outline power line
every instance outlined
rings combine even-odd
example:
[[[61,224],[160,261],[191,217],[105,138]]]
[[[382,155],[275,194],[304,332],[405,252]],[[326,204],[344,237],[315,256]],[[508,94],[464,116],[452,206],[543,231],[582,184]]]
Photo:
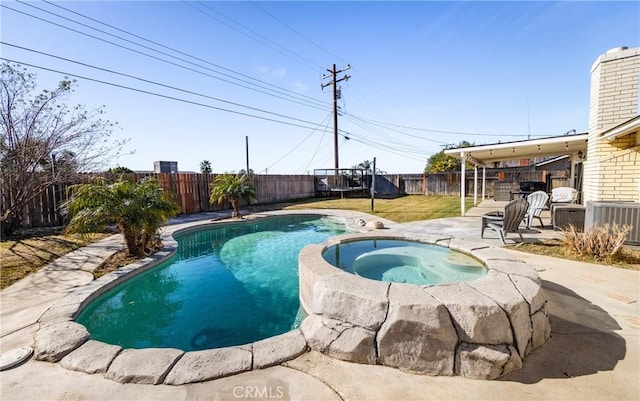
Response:
[[[250,5],[251,4],[267,15],[269,16],[305,40],[318,48],[323,51],[327,54],[334,58],[336,58],[343,62],[342,58],[329,51],[322,46],[317,43],[298,31],[277,17],[266,10],[257,3],[253,1],[249,1]]]
[[[204,10],[199,8],[187,1],[183,0],[184,3],[210,18],[215,20],[235,31],[242,34],[290,59],[314,71],[318,71],[316,67],[321,67],[311,61],[284,47],[247,27],[229,17],[214,9],[207,4],[201,1],[197,1],[198,4],[225,18],[230,21],[256,36],[263,39],[262,41],[220,19]],[[270,42],[284,51],[280,50],[268,44]],[[298,58],[297,59],[285,53],[286,52]]]
[[[466,132],[438,130],[426,128],[422,128],[414,127],[392,123],[384,122],[359,116],[351,115],[355,118],[368,121],[374,124],[382,126],[391,126],[413,130],[429,132],[438,133],[451,134],[456,135],[479,136],[492,136],[515,137],[526,137],[526,134],[486,134]],[[407,135],[423,139],[428,139],[423,137],[406,134]],[[533,135],[536,136],[544,136],[542,135]]]
[[[317,155],[320,149],[322,143],[324,139],[325,135],[329,130],[329,114],[325,120],[326,122],[325,128],[319,141],[314,152],[303,170],[304,171],[308,171],[309,168],[311,164]]]
[[[43,70],[87,80],[98,83],[132,91],[158,97],[198,106],[253,118],[307,129],[311,127],[295,123],[278,120],[272,118],[255,115],[235,110],[227,109],[198,102],[192,101],[171,96],[118,84],[101,80],[80,75],[53,69],[2,57],[0,57],[1,60],[3,60]],[[316,123],[291,117],[285,117],[287,118],[315,126]]]
[[[439,144],[443,144],[444,142],[437,140],[420,136],[409,134],[399,130],[391,128],[373,124],[364,119],[358,118],[350,114],[346,114],[345,117],[350,121],[364,128],[368,131],[373,133],[376,132],[382,132],[378,130],[381,128],[397,133],[410,137],[415,138],[422,140]],[[379,137],[385,137],[385,134],[380,134]],[[394,137],[394,143],[398,142]]]
[[[324,111],[328,110],[322,101],[290,91],[300,98],[292,99],[284,96],[270,88],[255,84],[212,69],[169,54],[104,31],[73,20],[68,18],[32,5],[24,3],[18,0],[20,3],[77,24],[135,45],[169,57],[230,78],[263,89],[273,92],[271,93],[244,85],[179,64],[123,45],[57,23],[2,4],[2,7],[10,10],[53,25],[91,38],[165,63],[202,75],[238,86],[260,93],[287,101]],[[279,89],[288,90],[271,85]]]
[[[260,83],[294,95],[300,97],[309,99],[318,102],[322,102],[319,100],[299,93],[267,82],[250,76],[198,57],[149,39],[131,32],[106,23],[78,12],[48,1],[49,0],[42,0],[46,3],[87,19],[102,25],[142,40],[160,47],[205,63],[212,66],[231,73]],[[234,77],[233,77],[233,79],[239,79]]]
[[[334,63],[331,70],[326,70],[332,75],[327,75],[323,76],[323,80],[324,79],[331,77],[331,81],[325,84],[321,84],[322,89],[323,88],[331,85],[333,90],[333,102],[334,124],[334,166],[336,170],[339,168],[338,135],[338,116],[337,101],[339,97],[337,87],[337,83],[343,81],[347,80],[351,77],[345,74],[342,78],[338,79],[337,74],[345,71],[351,68],[350,64],[344,68],[340,70],[336,70],[336,66]]]
[[[263,8],[256,2],[250,0],[250,3],[267,15],[275,20],[285,27],[313,45],[332,57],[338,59],[344,63],[342,57],[336,55],[325,48],[316,42],[312,40],[294,28]],[[385,100],[395,108],[399,110],[400,109],[396,106],[379,90],[364,76],[364,74],[355,67],[353,67],[353,71],[358,74],[360,78],[382,97]],[[361,96],[366,101],[368,101],[367,97]]]
[[[306,123],[307,121],[292,117],[258,108],[249,106],[215,97],[169,85],[149,80],[128,74],[104,68],[91,65],[66,58],[27,48],[0,41],[0,43],[5,45],[54,58],[94,69],[129,78],[154,85],[205,98],[228,104],[239,107],[245,108],[250,110],[285,118]]]
[[[269,168],[271,168],[282,160],[288,156],[300,146],[316,131],[320,128],[323,123],[327,120],[330,115],[330,114],[320,123],[305,137],[297,144],[290,150],[277,160],[263,170],[261,171],[268,171]]]
[[[419,161],[424,161],[426,159],[412,156],[401,150],[391,149],[387,144],[383,144],[367,139],[368,140],[363,140],[354,135],[349,138],[354,141],[373,148],[387,152],[391,153],[407,158]]]

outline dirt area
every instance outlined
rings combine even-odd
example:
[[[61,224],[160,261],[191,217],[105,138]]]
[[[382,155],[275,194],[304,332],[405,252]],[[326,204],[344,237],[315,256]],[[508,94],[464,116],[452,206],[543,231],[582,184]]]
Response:
[[[135,262],[141,258],[139,257],[129,255],[127,250],[125,249],[115,253],[108,258],[99,266],[93,271],[94,278],[98,278],[102,276],[118,269],[122,267]]]
[[[90,236],[71,235],[67,236],[63,235],[60,228],[28,232],[0,242],[0,289],[4,289],[29,274],[38,270],[44,265],[67,253],[96,241],[103,239],[112,234],[104,233],[94,234]]]

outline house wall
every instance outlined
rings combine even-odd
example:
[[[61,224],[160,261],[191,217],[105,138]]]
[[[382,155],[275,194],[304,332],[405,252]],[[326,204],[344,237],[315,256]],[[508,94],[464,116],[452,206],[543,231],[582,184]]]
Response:
[[[600,138],[602,132],[636,116],[638,112],[638,86],[640,75],[640,48],[632,49],[614,49],[600,56],[591,68],[591,89],[587,157],[584,163],[583,188],[583,202],[601,200],[640,201],[640,163],[638,135],[634,134],[626,135],[611,141]]]

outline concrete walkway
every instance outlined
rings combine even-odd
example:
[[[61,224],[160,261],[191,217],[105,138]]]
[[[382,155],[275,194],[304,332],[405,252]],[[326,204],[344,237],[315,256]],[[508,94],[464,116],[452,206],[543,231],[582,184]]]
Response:
[[[387,367],[354,364],[332,359],[312,351],[280,366],[245,373],[209,382],[181,386],[122,384],[93,375],[66,370],[58,365],[30,360],[22,365],[0,373],[0,400],[252,400],[265,399],[318,400],[435,400],[443,399],[486,400],[590,399],[640,400],[638,373],[640,366],[640,272],[509,251],[534,266],[542,277],[551,315],[552,337],[549,342],[528,356],[523,369],[499,381],[482,381],[451,377],[431,377],[406,373]],[[118,237],[111,237],[57,261],[16,284],[0,292],[1,350],[33,344],[32,336],[38,317],[57,299],[90,279],[91,265],[122,246]],[[392,225],[389,231],[438,232],[479,241],[480,217],[465,217]],[[558,236],[557,232],[537,229],[524,235],[526,240]],[[497,235],[482,242],[501,246]]]

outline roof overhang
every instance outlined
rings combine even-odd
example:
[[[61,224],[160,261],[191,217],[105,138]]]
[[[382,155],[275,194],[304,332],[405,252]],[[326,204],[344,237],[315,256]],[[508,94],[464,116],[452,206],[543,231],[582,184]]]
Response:
[[[611,141],[617,138],[617,137],[633,133],[640,130],[640,115],[635,117],[620,124],[601,133],[600,136],[604,139]]]
[[[487,165],[490,163],[499,161],[552,156],[560,156],[580,152],[586,153],[587,149],[587,133],[581,134],[567,135],[529,140],[517,141],[483,145],[462,148],[448,149],[443,152],[446,154],[461,159],[463,158],[477,165]]]

